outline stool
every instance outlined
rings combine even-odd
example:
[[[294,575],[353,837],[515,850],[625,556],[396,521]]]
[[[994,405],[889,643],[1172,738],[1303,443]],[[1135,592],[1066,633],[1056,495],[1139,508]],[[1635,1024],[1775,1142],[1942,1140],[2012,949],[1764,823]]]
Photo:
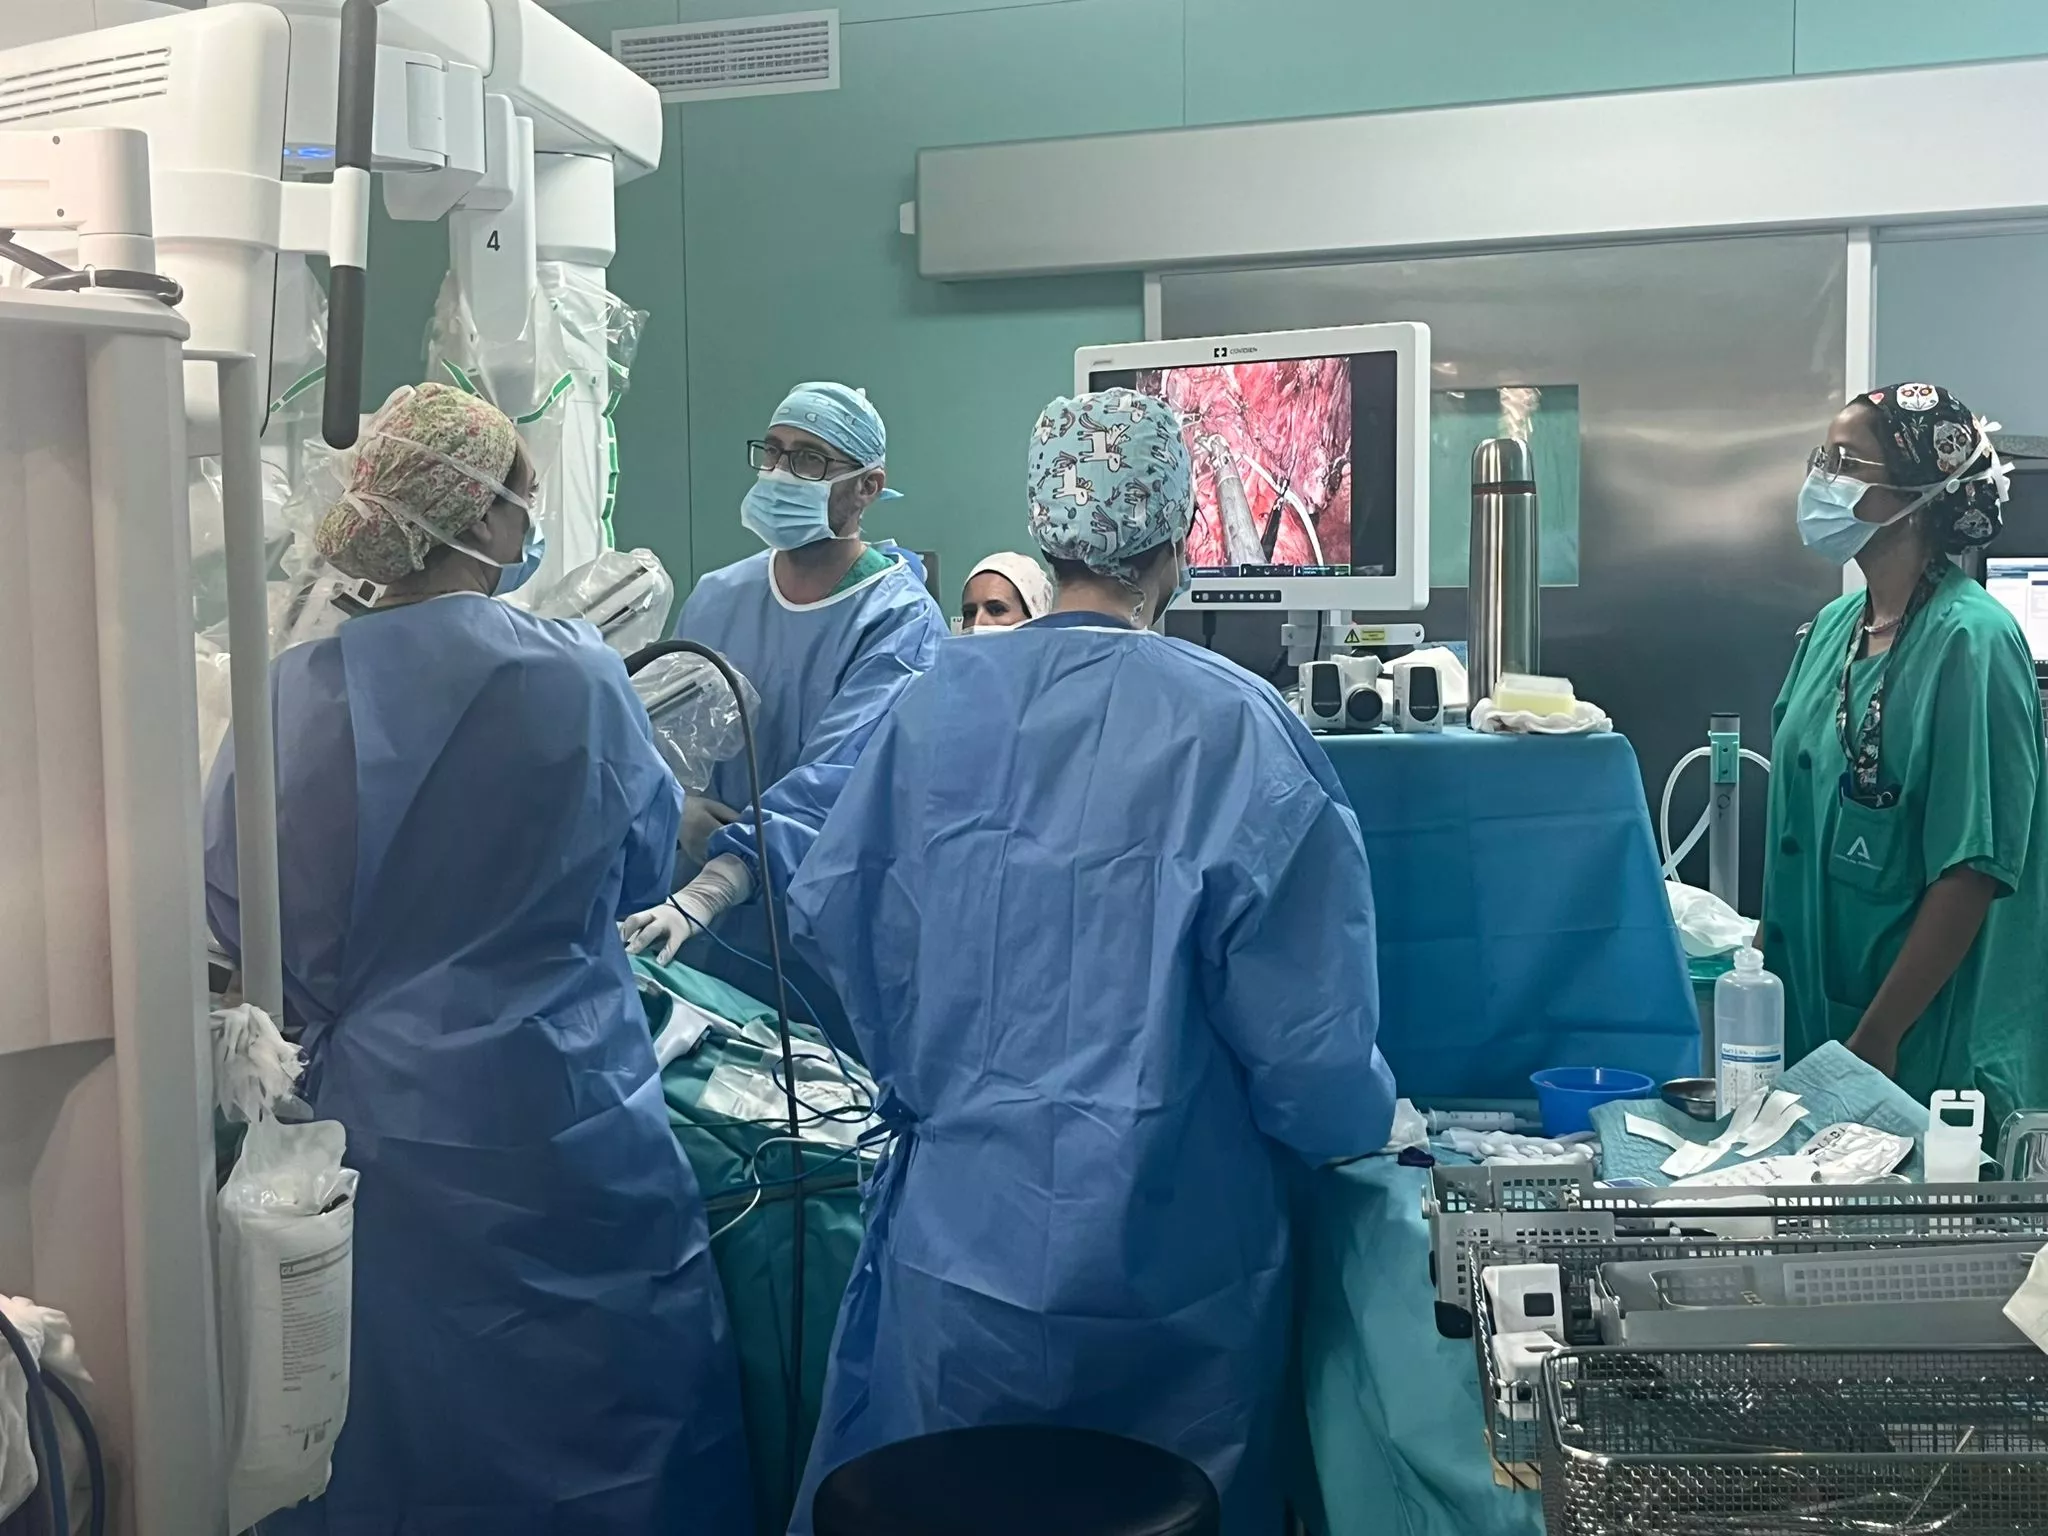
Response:
[[[1175,1454],[1135,1440],[1097,1431],[1057,1426],[1017,1425],[954,1430],[894,1443],[840,1466],[824,1479],[813,1501],[814,1536],[1219,1536],[1220,1516],[1217,1493],[1202,1469]]]

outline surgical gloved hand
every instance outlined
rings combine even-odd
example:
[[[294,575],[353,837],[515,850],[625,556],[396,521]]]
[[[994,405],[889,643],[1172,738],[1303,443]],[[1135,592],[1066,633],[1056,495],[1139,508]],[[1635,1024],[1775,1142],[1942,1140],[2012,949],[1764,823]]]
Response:
[[[636,955],[655,948],[657,962],[667,964],[695,931],[706,930],[724,911],[749,899],[753,891],[752,875],[745,862],[729,853],[712,860],[690,884],[664,904],[628,918],[620,927],[629,952]]]
[[[730,807],[705,795],[691,794],[686,797],[681,823],[679,848],[691,868],[701,867],[708,858],[708,842],[717,831],[738,819],[739,813]]]
[[[687,917],[672,901],[629,917],[620,926],[628,953],[636,956],[652,950],[657,963],[668,964],[694,931]]]

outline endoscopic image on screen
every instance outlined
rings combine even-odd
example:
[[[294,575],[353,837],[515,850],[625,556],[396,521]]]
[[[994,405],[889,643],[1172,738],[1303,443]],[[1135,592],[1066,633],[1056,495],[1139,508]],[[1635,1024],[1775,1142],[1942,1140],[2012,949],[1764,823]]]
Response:
[[[1352,571],[1352,377],[1347,358],[1332,357],[1140,371],[1134,387],[1173,403],[1187,422],[1196,480],[1196,513],[1189,539],[1189,563],[1197,572],[1222,571],[1347,575]]]

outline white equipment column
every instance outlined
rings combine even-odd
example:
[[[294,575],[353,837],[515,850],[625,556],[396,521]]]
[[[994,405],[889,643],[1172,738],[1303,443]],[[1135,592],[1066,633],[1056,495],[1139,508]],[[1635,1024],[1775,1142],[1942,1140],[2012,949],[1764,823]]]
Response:
[[[601,302],[609,262],[616,253],[613,164],[607,158],[539,152],[534,157],[536,259],[564,265],[570,278],[581,277],[557,296],[564,305],[565,337],[573,381],[564,418],[560,463],[555,476],[563,515],[555,523],[568,536],[559,571],[575,570],[601,553],[603,504],[610,470],[610,444],[605,413],[609,400],[609,360]]]
[[[0,1288],[68,1311],[97,1387],[90,1400],[117,1477],[116,1530],[214,1535],[225,1528],[222,1411],[212,1267],[212,1068],[206,1012],[201,811],[190,609],[182,318],[152,300],[107,292],[53,293],[0,289],[0,718],[0,975],[0,1272]]]

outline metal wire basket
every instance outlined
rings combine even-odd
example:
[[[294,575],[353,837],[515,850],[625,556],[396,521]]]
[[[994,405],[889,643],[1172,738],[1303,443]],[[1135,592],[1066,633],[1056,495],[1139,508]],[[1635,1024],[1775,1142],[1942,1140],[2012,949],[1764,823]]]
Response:
[[[1436,1228],[1432,1261],[1439,1283],[1439,1323],[1452,1310],[1471,1331],[1491,1452],[1506,1474],[1527,1484],[1542,1447],[1536,1404],[1499,1379],[1491,1347],[1492,1323],[1479,1274],[1496,1263],[1557,1263],[1562,1283],[1561,1330],[1567,1345],[1588,1346],[1601,1342],[1593,1292],[1601,1265],[1631,1261],[1732,1260],[1791,1254],[1821,1255],[2048,1238],[2048,1186],[2024,1185],[1842,1187],[1810,1190],[1606,1191],[1578,1172],[1543,1168],[1437,1168],[1430,1205]]]
[[[1588,1349],[1554,1356],[1544,1365],[1542,1391],[1543,1485],[1548,1536],[2016,1536],[2048,1530],[2048,1357],[2036,1349],[1804,1351],[1760,1346],[1729,1350]]]
[[[1600,1189],[1583,1165],[1521,1167],[1436,1167],[1424,1206],[1432,1226],[1432,1271],[1437,1290],[1439,1331],[1456,1338],[1469,1327],[1476,1268],[1486,1262],[1550,1262],[1553,1250],[1692,1237],[1708,1242],[1746,1242],[1751,1252],[1832,1251],[1924,1243],[2048,1239],[2048,1184],[2024,1183],[1691,1189]],[[1606,1259],[1671,1257],[1662,1251],[1608,1252]]]

